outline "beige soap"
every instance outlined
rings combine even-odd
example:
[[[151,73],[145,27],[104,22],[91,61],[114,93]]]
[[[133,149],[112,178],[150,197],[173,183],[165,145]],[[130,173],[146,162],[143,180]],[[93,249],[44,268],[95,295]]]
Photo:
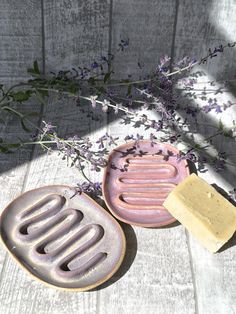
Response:
[[[168,196],[163,205],[171,214],[187,228],[189,232],[195,236],[203,246],[213,253],[219,250],[233,235],[236,229],[236,208],[210,185],[195,174],[191,174],[174,189]]]

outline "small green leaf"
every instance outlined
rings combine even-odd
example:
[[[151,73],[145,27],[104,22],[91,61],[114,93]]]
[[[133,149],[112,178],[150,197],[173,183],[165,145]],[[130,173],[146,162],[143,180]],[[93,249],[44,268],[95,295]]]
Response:
[[[230,130],[225,130],[223,133],[223,134],[225,137],[229,137],[232,138],[233,136],[233,131],[229,129]]]
[[[2,145],[0,145],[0,152],[3,153],[13,153],[12,149],[11,151],[10,148],[16,149],[22,146],[22,144],[20,143],[9,143],[11,144],[6,143],[2,143]]]
[[[97,95],[99,96],[105,93],[106,93],[106,89],[105,88],[101,86],[102,87],[99,87],[97,91],[98,91]]]
[[[31,68],[27,69],[27,72],[31,74],[33,76],[34,76],[38,77],[40,74],[40,72],[37,60],[35,60],[33,64],[33,68]]]
[[[33,64],[33,67],[35,74],[40,74],[40,72],[37,60],[35,60]]]
[[[26,114],[25,113],[24,118],[29,117],[38,117],[39,115],[39,113],[37,112],[31,112]]]
[[[9,147],[6,147],[2,145],[0,145],[0,152],[3,153],[9,153],[10,152],[8,148]]]
[[[221,132],[224,128],[224,126],[221,120],[219,120],[219,124],[218,127],[220,131],[221,129]]]
[[[132,84],[128,85],[127,95],[129,95],[127,96],[131,95],[132,85],[130,85]]]
[[[26,90],[28,91],[20,91],[13,93],[10,94],[10,95],[13,99],[14,101],[21,102],[27,101],[31,96],[32,92],[31,90]]]
[[[27,125],[26,127],[27,118],[30,117],[38,117],[39,115],[39,113],[37,112],[30,112],[22,116],[20,121],[23,129],[27,132],[31,132],[32,131]],[[29,120],[28,122],[30,122]]]
[[[74,84],[70,84],[68,87],[68,91],[72,94],[76,94],[78,91],[78,86]]]
[[[44,95],[40,92],[42,91],[37,90],[36,91],[35,95],[37,99],[42,105],[46,106],[47,104],[45,100]]]
[[[88,80],[88,83],[92,85],[95,85],[95,79],[92,77],[91,76]]]
[[[48,90],[38,90],[38,91],[42,96],[44,98],[49,96]]]
[[[24,117],[20,119],[22,120],[20,120],[22,128],[27,132],[31,132],[31,129],[28,128],[25,123],[24,118]]]
[[[106,73],[103,80],[105,84],[110,78],[111,74],[111,73],[112,72],[107,72],[109,73]]]
[[[31,73],[31,76],[35,77],[39,77],[40,75],[39,74],[35,74],[34,69],[29,68],[28,70],[27,68],[27,71],[30,75]]]

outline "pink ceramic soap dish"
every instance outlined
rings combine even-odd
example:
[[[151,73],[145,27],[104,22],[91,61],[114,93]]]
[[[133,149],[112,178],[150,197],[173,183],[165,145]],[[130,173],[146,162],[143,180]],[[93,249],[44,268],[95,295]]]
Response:
[[[132,142],[119,146],[110,153],[108,161],[108,165],[105,171],[103,181],[103,193],[104,199],[110,211],[117,219],[130,224],[145,227],[155,227],[164,226],[172,223],[176,220],[162,205],[171,190],[186,177],[190,174],[186,160],[178,160],[177,156],[179,152],[176,148],[169,144],[157,143],[154,144],[149,141],[142,141],[137,145]]]

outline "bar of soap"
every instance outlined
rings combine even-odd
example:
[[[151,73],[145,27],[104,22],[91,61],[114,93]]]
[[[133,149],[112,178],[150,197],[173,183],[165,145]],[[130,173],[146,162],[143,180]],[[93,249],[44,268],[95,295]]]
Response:
[[[201,244],[211,252],[214,253],[220,249],[233,235],[236,229],[236,208],[210,185],[195,174],[191,174],[174,189],[168,196],[163,204],[166,209],[179,221],[198,239]]]

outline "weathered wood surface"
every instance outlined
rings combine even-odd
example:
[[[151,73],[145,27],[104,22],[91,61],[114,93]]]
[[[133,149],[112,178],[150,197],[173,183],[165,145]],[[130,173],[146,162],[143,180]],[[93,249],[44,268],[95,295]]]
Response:
[[[221,43],[225,45],[235,38],[236,26],[235,13],[236,15],[236,5],[235,1],[197,1],[199,2],[180,1],[179,6],[179,11],[176,29],[175,47],[174,51],[176,60],[185,54],[188,55],[194,53],[196,58],[200,58],[204,56],[209,47],[215,47]],[[236,252],[235,245],[216,255],[212,255],[202,248],[192,236],[187,234],[193,270],[193,279],[195,283],[195,293],[196,307],[200,313],[236,313],[236,307],[235,298],[236,284],[234,278],[236,278],[235,264],[236,256]],[[226,50],[223,56],[211,60],[208,64],[192,70],[192,72],[201,71],[205,72],[202,79],[208,81],[218,79],[230,78],[234,75],[236,65],[234,61],[236,54],[236,49]],[[223,173],[216,173],[212,168],[206,173],[200,175],[210,183],[216,183],[223,189],[228,190],[236,184],[236,167],[230,167]],[[235,154],[236,148],[235,140],[225,140],[224,138],[218,137],[213,140],[212,147],[219,151],[227,151],[228,154]],[[229,100],[235,103],[236,95],[236,90],[229,87],[229,93],[214,95],[215,94],[207,91],[206,98],[216,98],[219,103],[225,103]],[[236,109],[234,105],[231,109],[220,115],[222,120],[226,125],[232,123],[232,117],[236,117]],[[203,116],[205,123],[217,126],[218,116],[215,113]],[[198,127],[198,133],[202,138],[210,136],[213,131],[211,127],[201,127]],[[221,85],[211,86],[208,84],[201,86],[199,83],[198,88],[202,90],[205,85],[207,90],[216,90]],[[193,104],[203,105],[201,98],[201,90],[197,99],[193,100]],[[235,155],[231,155],[231,163],[236,165]],[[230,241],[231,245],[235,244],[235,238]]]
[[[24,77],[24,71],[36,58],[42,61],[42,67],[47,71],[67,68],[81,64],[88,64],[99,55],[110,52],[118,55],[114,65],[118,78],[131,74],[136,78],[155,68],[159,58],[165,54],[178,58],[185,54],[201,56],[209,47],[235,39],[236,23],[235,19],[236,7],[235,1],[186,1],[170,0],[166,1],[142,0],[134,1],[102,0],[80,1],[76,0],[18,1],[0,1],[0,32],[1,38],[0,49],[1,81],[7,82]],[[116,314],[151,313],[199,313],[203,314],[220,313],[236,313],[236,263],[236,250],[234,245],[218,255],[210,255],[179,225],[171,228],[151,229],[124,226],[128,244],[128,252],[124,264],[114,277],[100,289],[86,293],[75,293],[61,292],[45,287],[29,278],[1,248],[0,305],[0,313],[112,313]],[[14,157],[1,159],[1,192],[0,204],[2,208],[12,199],[24,191],[47,184],[65,184],[74,185],[81,180],[76,172],[67,166],[57,153],[43,154],[39,147],[32,152],[30,148],[21,163]],[[58,125],[60,134],[91,134],[95,138],[107,131],[122,138],[129,132],[113,115],[98,122],[91,121],[81,114],[72,101],[66,104],[52,99],[44,113],[44,119]],[[207,77],[214,78],[233,77],[235,68],[235,48],[204,67]],[[216,183],[227,190],[235,184],[235,168],[233,167],[223,174],[217,173],[212,169],[204,176],[210,183]],[[20,130],[16,122],[9,121],[8,127],[2,129],[2,135],[12,136]],[[235,154],[235,143],[226,144],[217,139],[213,143],[214,149],[225,149]],[[123,53],[117,52],[117,46],[121,38],[130,38],[130,47]],[[229,113],[225,113],[222,119],[227,122],[235,113],[234,106]],[[210,129],[199,128],[200,136],[204,137],[209,135]],[[236,97],[232,88],[226,96],[234,102]],[[214,123],[215,117],[210,115],[207,122]],[[137,68],[137,60],[144,68]],[[4,166],[9,164],[8,171],[4,171]],[[220,101],[227,102],[225,98],[219,98]]]
[[[4,0],[0,2],[0,83],[9,85],[16,84],[27,77],[27,68],[31,66],[32,60],[37,59],[41,62],[42,58],[41,44],[42,40],[41,25],[41,5],[39,1],[30,1],[20,2],[16,0],[10,2]],[[14,154],[4,155],[0,154],[0,181],[1,189],[0,193],[1,205],[1,209],[5,207],[9,202],[23,191],[28,172],[29,164],[32,154],[32,147],[28,147]],[[19,136],[23,138],[24,134],[19,124],[19,120],[15,116],[11,115],[5,124],[0,124],[0,136],[4,140],[11,141]],[[5,251],[1,245],[0,250],[0,269],[3,274],[7,264],[7,259]],[[38,111],[39,107],[37,103],[32,103],[32,109]],[[21,106],[18,109],[22,112],[27,112],[27,108]],[[0,299],[4,300],[5,291]]]

